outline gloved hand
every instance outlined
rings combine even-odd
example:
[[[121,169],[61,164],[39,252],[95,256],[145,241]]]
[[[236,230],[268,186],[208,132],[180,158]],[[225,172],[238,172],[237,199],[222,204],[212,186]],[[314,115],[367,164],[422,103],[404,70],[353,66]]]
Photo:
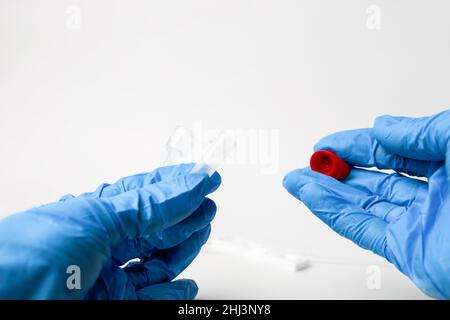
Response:
[[[288,174],[284,180],[284,185],[291,194],[300,200],[318,217],[339,234],[351,240],[363,248],[368,249],[384,257],[410,278],[426,294],[438,298],[450,298],[450,191],[449,187],[450,167],[450,110],[430,117],[414,118],[383,116],[377,118],[373,128],[340,132],[324,138],[315,146],[315,150],[324,149],[334,150],[338,155],[351,165],[363,167],[376,167],[380,169],[393,169],[399,173],[389,174],[361,169],[353,168],[349,177],[342,181],[314,172],[308,168],[296,170]],[[425,182],[400,173],[429,178]]]
[[[123,178],[111,185],[103,184],[95,192],[83,194],[77,197],[67,195],[58,202],[31,209],[8,217],[0,221],[0,299],[193,299],[199,290],[193,280],[171,281],[194,259],[209,236],[211,223],[216,211],[214,201],[204,197],[217,189],[221,181],[220,176],[216,173],[210,177],[206,174],[188,174],[193,165],[178,165],[158,169],[150,173]],[[76,289],[76,267],[80,272],[80,288]],[[134,258],[140,258],[141,262],[131,263],[124,268],[119,267]]]

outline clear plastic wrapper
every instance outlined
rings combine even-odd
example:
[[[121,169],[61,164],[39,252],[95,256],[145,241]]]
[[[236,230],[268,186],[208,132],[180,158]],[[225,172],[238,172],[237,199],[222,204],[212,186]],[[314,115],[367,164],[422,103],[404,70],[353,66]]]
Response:
[[[204,172],[211,176],[220,166],[224,164],[226,160],[234,151],[236,147],[236,138],[225,131],[220,131],[218,135],[205,143],[197,138],[190,129],[181,126],[177,126],[166,144],[167,154],[165,165],[194,162],[195,164],[191,172]]]

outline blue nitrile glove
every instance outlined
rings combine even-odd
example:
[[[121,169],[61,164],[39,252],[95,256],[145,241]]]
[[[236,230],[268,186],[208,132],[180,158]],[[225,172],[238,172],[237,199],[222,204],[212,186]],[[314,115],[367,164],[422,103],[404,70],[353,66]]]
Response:
[[[308,168],[296,170],[288,174],[284,180],[284,185],[290,193],[300,200],[316,215],[339,234],[351,240],[363,248],[368,249],[384,257],[410,278],[426,294],[438,298],[450,298],[450,192],[449,188],[450,164],[450,110],[430,117],[415,118],[384,116],[377,118],[373,128],[340,132],[323,138],[314,149],[331,149],[351,165],[363,167],[376,167],[380,169],[393,169],[399,173],[389,174],[361,169],[353,168],[349,177],[342,181],[314,172]],[[428,182],[405,176],[401,173],[428,178]]]
[[[83,194],[78,197],[65,196],[58,202],[31,209],[8,217],[0,221],[0,299],[193,299],[199,290],[193,280],[172,281],[194,259],[209,236],[211,223],[216,211],[215,203],[205,196],[217,189],[221,181],[220,176],[216,173],[210,177],[206,174],[188,174],[193,165],[178,165],[158,169],[150,173],[123,178],[111,185],[101,185],[95,192]],[[130,263],[125,269],[119,267],[134,258],[140,258],[141,262]],[[77,267],[81,278],[77,283]]]

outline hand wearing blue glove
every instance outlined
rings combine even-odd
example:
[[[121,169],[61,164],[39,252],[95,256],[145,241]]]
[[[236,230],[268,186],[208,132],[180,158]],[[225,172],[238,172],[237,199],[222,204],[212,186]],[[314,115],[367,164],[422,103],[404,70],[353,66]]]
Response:
[[[385,116],[377,118],[373,128],[340,132],[324,138],[315,146],[315,150],[324,149],[333,150],[350,165],[361,167],[376,167],[380,169],[392,169],[398,172],[392,174],[353,168],[348,178],[339,181],[306,168],[293,171],[286,176],[283,183],[286,189],[294,196],[303,202],[314,214],[339,234],[351,240],[363,248],[368,249],[384,257],[410,278],[423,292],[434,298],[450,298],[450,110],[430,117],[416,118]],[[421,180],[401,174],[428,178]]]
[[[217,172],[210,177],[206,174],[190,174],[191,164],[160,168],[150,173],[123,178],[111,185],[103,184],[94,193],[86,193],[76,197],[67,195],[58,202],[31,209],[8,217],[0,221],[0,299],[193,299],[199,290],[193,280],[172,280],[192,262],[209,236],[211,223],[216,211],[216,205],[205,196],[216,190],[222,180]],[[132,262],[123,268],[119,267],[134,258],[139,258],[141,262]],[[78,270],[81,277],[77,288],[75,276]]]

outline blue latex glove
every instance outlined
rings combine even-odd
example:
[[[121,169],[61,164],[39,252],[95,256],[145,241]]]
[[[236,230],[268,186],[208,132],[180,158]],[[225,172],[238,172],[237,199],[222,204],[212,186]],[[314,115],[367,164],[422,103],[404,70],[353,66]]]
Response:
[[[95,192],[83,194],[78,197],[67,195],[58,202],[31,209],[8,217],[0,221],[0,299],[193,299],[199,290],[193,280],[171,281],[194,259],[209,236],[211,223],[216,211],[215,203],[204,196],[216,190],[222,180],[216,172],[211,178],[206,174],[188,174],[193,165],[177,165],[158,169],[150,173],[123,178],[111,185],[103,184]],[[68,290],[67,279],[75,273],[66,273],[69,265],[79,266],[81,275],[81,289]],[[133,258],[141,258],[141,263],[131,263],[125,268],[119,267]]]
[[[450,298],[450,192],[449,188],[450,162],[450,112],[446,111],[431,117],[415,118],[384,116],[377,118],[373,128],[340,132],[323,138],[314,149],[331,149],[351,165],[363,167],[376,167],[380,169],[393,169],[399,173],[388,174],[353,168],[349,177],[342,181],[314,172],[308,168],[296,170],[288,174],[284,180],[284,185],[291,194],[300,200],[318,217],[339,234],[351,240],[363,248],[368,249],[384,257],[410,278],[424,293],[437,298]],[[429,178],[428,182],[408,177],[400,173]]]

